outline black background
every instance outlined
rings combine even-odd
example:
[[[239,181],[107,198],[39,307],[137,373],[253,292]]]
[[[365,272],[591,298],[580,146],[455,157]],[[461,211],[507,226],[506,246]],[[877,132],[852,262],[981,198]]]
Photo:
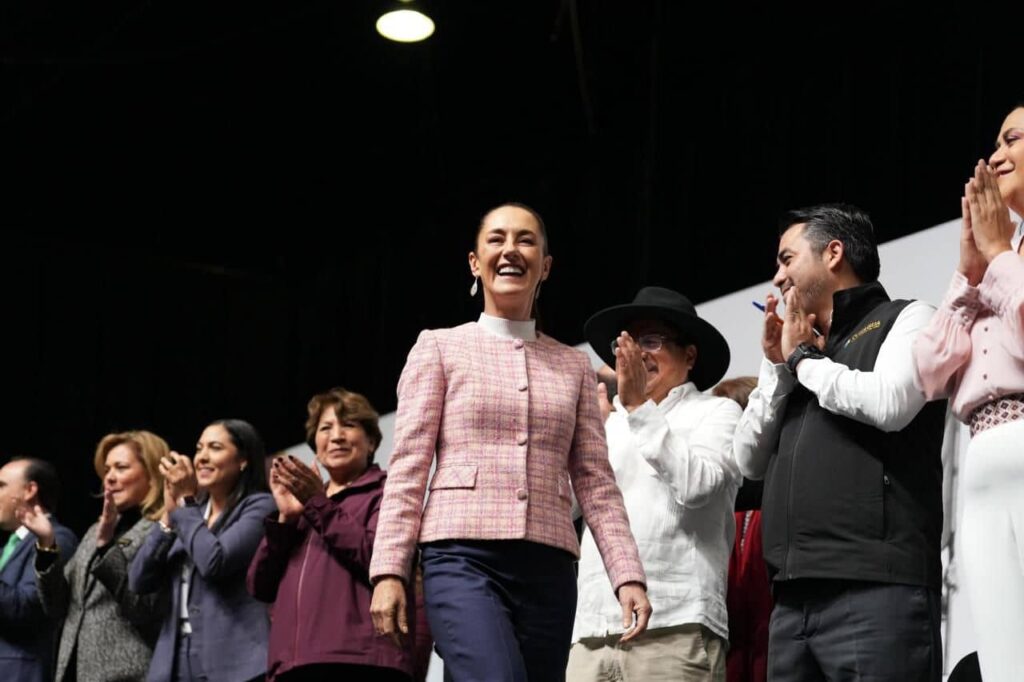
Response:
[[[380,38],[372,26],[387,2],[148,1],[11,0],[1,9],[4,183],[0,281],[4,308],[1,455],[31,454],[59,461],[67,489],[62,516],[82,531],[99,512],[91,457],[98,438],[111,430],[149,428],[186,453],[208,420],[229,415],[252,420],[273,450],[301,441],[305,401],[315,392],[337,384],[365,393],[382,413],[395,408],[395,382],[419,329],[457,324],[477,316],[466,259],[479,218],[492,204],[522,200],[544,213],[556,262],[541,301],[545,330],[566,343],[580,343],[582,322],[596,309],[629,300],[642,284],[670,285],[700,302],[771,277],[778,216],[783,209],[824,201],[847,200],[870,210],[881,242],[957,217],[961,186],[976,159],[989,153],[1001,120],[1020,96],[1019,51],[997,38],[1000,19],[975,10],[913,12],[851,3],[848,14],[823,13],[821,4],[786,10],[728,5],[697,9],[681,2],[439,1],[422,3],[437,23],[437,33],[423,44],[401,45]]]

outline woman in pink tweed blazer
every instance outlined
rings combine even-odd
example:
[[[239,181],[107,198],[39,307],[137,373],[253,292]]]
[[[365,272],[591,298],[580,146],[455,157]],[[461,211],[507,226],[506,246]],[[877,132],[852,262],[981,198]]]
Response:
[[[608,458],[593,372],[585,355],[535,331],[532,310],[542,281],[549,276],[551,261],[542,219],[525,205],[508,204],[490,211],[482,222],[469,263],[475,279],[471,294],[482,284],[485,306],[481,320],[451,329],[423,331],[410,353],[398,387],[399,400],[393,448],[369,576],[376,585],[371,608],[377,632],[397,638],[406,631],[403,583],[409,581],[417,543],[421,543],[427,615],[446,669],[446,680],[564,680],[576,598],[574,565],[579,549],[570,514],[573,490],[593,533],[621,604],[629,640],[644,630],[651,611],[645,592],[645,577]],[[436,452],[436,467],[425,508],[423,502]]]

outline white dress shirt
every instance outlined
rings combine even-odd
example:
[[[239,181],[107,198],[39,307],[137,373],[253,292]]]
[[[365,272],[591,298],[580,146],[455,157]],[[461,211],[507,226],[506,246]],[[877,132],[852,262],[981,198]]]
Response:
[[[180,633],[184,635],[192,635],[192,629],[190,624],[189,603],[190,584],[194,568],[194,564],[189,555],[187,553],[181,567],[181,586],[180,593],[179,626]],[[204,510],[203,518],[208,521],[210,517],[213,503],[208,500]]]
[[[605,422],[610,461],[623,496],[647,578],[648,596],[653,608],[649,629],[693,623],[703,624],[725,639],[729,633],[725,598],[728,562],[735,533],[733,505],[741,479],[731,453],[733,431],[742,411],[734,401],[700,393],[691,382],[673,388],[659,405],[650,400],[629,414],[615,397],[615,410]],[[579,594],[572,641],[623,633],[622,608],[608,586],[608,578],[589,528],[584,532],[579,567]]]
[[[927,402],[922,392],[916,388],[912,344],[917,334],[930,320],[936,309],[925,302],[913,301],[901,311],[879,349],[873,371],[868,372],[852,369],[828,358],[803,360],[798,365],[796,378],[789,372],[784,363],[773,364],[766,357],[762,361],[758,385],[750,395],[747,407],[736,429],[734,443],[735,458],[743,475],[754,480],[762,479],[778,443],[778,434],[788,397],[798,381],[816,396],[820,406],[829,412],[890,432],[902,430],[913,420]]]

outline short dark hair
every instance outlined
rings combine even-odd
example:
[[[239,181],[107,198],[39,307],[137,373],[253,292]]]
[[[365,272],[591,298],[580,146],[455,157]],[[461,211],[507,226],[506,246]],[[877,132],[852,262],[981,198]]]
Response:
[[[15,456],[11,461],[22,461],[26,462],[23,475],[26,482],[34,482],[37,487],[37,494],[40,506],[45,510],[52,513],[56,512],[60,494],[60,483],[56,468],[50,462],[37,458],[25,456]]]
[[[866,283],[877,281],[880,269],[879,255],[872,222],[867,212],[853,205],[841,203],[829,203],[787,211],[781,216],[779,222],[779,237],[794,225],[802,223],[806,225],[802,234],[816,252],[822,252],[830,241],[837,240],[843,244],[845,258],[860,281]]]

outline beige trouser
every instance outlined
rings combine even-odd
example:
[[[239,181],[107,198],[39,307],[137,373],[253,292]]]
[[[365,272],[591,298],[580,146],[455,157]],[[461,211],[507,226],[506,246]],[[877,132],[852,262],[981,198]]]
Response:
[[[705,682],[723,682],[726,678],[726,660],[727,642],[707,628],[698,624],[685,625],[649,630],[634,641],[619,645],[620,636],[585,638],[571,646],[567,671],[567,682],[656,682],[660,681]]]

